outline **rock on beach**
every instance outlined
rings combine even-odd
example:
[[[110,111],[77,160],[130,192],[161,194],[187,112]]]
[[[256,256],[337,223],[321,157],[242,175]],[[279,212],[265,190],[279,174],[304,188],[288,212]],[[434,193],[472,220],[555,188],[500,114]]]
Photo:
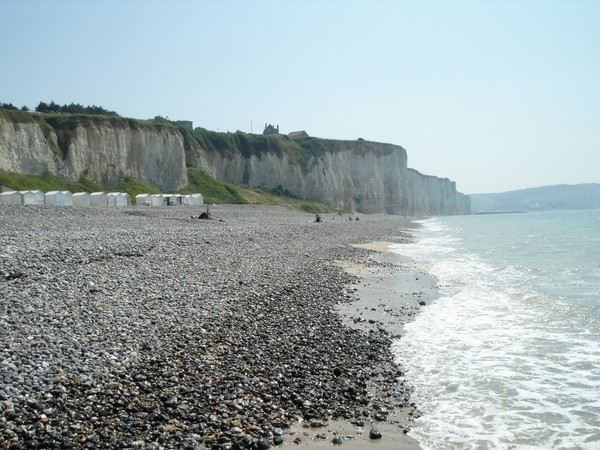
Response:
[[[344,326],[334,306],[356,300],[356,293],[347,287],[358,280],[332,263],[337,260],[366,264],[370,251],[349,245],[375,241],[402,242],[410,223],[396,216],[366,215],[360,222],[332,221],[314,224],[312,215],[280,207],[252,206],[211,206],[213,220],[190,220],[190,208],[73,208],[2,205],[0,213],[0,448],[150,449],[167,448],[258,449],[299,439],[285,432],[296,423],[325,426],[335,419],[361,423],[384,419],[392,409],[414,410],[399,367],[393,363],[389,336],[383,329],[361,330]]]

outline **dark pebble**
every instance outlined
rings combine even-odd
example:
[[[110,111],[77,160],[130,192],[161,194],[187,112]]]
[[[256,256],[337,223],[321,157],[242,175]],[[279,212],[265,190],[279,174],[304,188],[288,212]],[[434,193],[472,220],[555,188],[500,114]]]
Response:
[[[369,435],[370,439],[376,440],[377,439],[381,439],[382,437],[382,435],[377,429],[373,428],[372,430],[371,428]]]
[[[272,447],[270,443],[267,439],[262,438],[257,441],[257,448],[260,450],[266,450]]]

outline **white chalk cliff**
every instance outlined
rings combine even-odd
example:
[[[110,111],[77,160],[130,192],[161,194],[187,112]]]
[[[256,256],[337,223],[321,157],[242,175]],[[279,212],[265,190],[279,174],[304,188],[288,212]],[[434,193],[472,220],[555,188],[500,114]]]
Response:
[[[41,127],[39,123],[16,123],[0,117],[0,169],[8,171],[36,174],[47,172],[69,180],[77,180],[82,176],[100,184],[110,186],[119,183],[127,177],[138,178],[167,192],[175,191],[186,185],[185,155],[182,136],[171,127],[153,127],[133,126],[125,121],[116,125],[107,120],[89,121],[80,124],[72,123],[64,128]]]
[[[367,213],[381,213],[411,215],[450,215],[470,213],[470,199],[457,191],[455,183],[447,179],[424,175],[407,167],[407,153],[401,146],[363,141],[338,141],[320,140],[325,149],[301,164],[289,152],[271,151],[248,155],[237,152],[211,151],[208,157],[212,164],[211,174],[216,178],[235,184],[240,184],[272,190],[284,190],[299,198],[316,200],[336,208],[344,208]]]
[[[318,143],[318,151],[306,151],[293,141],[285,141],[287,148],[276,145],[285,137],[279,136],[276,140],[263,142],[265,149],[259,152],[245,152],[231,145],[217,149],[205,141],[189,138],[194,132],[169,126],[151,125],[128,119],[74,119],[51,125],[39,119],[19,122],[0,115],[0,170],[36,174],[47,172],[69,180],[77,180],[83,177],[106,186],[116,185],[128,176],[142,180],[165,192],[176,192],[188,183],[186,167],[198,167],[216,178],[230,183],[285,191],[297,197],[319,201],[334,207],[345,208],[359,212],[416,215],[438,215],[467,214],[471,211],[469,198],[456,191],[456,184],[447,179],[424,175],[407,167],[407,152],[400,146],[364,141],[333,141],[309,138]],[[274,139],[268,136],[253,136],[254,139]],[[231,133],[218,133],[227,137]]]

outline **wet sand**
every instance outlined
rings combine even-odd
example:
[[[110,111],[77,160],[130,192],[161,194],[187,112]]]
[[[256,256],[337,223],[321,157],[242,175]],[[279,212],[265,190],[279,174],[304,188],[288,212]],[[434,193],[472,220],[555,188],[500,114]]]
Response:
[[[360,279],[353,287],[357,295],[357,300],[352,303],[338,305],[338,312],[347,326],[368,332],[375,329],[383,329],[394,339],[400,339],[404,332],[404,324],[410,322],[424,303],[429,303],[438,297],[437,280],[414,265],[406,258],[389,249],[398,243],[382,241],[359,244],[353,244],[354,247],[372,251],[365,263],[358,263],[338,260],[334,263]],[[399,409],[389,416],[386,422],[371,422],[361,429],[346,423],[333,423],[330,432],[351,437],[343,442],[344,448],[355,449],[374,447],[388,450],[397,449],[415,450],[420,448],[417,442],[404,432],[412,426],[417,414]],[[373,440],[369,438],[370,427],[375,427],[382,433],[381,440]],[[323,446],[315,442],[308,447],[317,448]]]
[[[356,275],[361,280],[352,287],[359,298],[351,304],[339,305],[339,311],[348,326],[368,331],[375,327],[384,329],[391,335],[398,338],[404,333],[403,325],[411,320],[418,311],[420,306],[437,298],[437,283],[435,279],[417,267],[408,259],[390,250],[391,245],[399,245],[389,242],[374,242],[363,244],[353,244],[354,247],[367,249],[372,251],[366,264],[335,262],[349,273]]]

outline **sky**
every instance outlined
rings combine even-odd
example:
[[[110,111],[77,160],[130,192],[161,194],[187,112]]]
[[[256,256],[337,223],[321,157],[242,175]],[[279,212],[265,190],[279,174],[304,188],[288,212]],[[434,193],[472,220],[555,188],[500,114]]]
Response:
[[[437,0],[25,0],[0,1],[0,102],[34,109],[41,101],[101,106],[128,118],[149,119],[159,115],[174,120],[192,120],[195,126],[217,131],[262,133],[266,123],[279,125],[281,133],[302,130],[315,137],[354,140],[358,138],[401,145],[408,152],[408,166],[422,173],[454,180],[459,191],[467,194],[501,192],[538,186],[600,182],[600,1],[592,0]]]

